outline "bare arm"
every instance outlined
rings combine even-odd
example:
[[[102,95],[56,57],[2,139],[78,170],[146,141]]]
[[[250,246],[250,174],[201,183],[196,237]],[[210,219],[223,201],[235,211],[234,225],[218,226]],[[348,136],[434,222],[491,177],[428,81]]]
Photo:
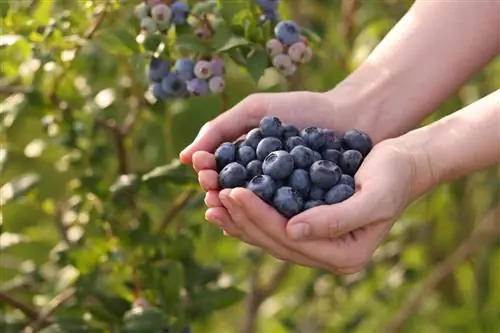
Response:
[[[368,113],[360,110],[358,126],[368,131],[376,141],[400,135],[414,128],[429,114],[448,98],[471,76],[487,64],[500,50],[500,2],[496,0],[450,0],[446,1],[417,1],[357,70],[330,92],[341,108],[356,110],[361,108],[374,111]]]
[[[493,93],[453,114],[442,119],[432,124],[410,132],[394,140],[401,143],[415,154],[414,160],[417,172],[415,179],[414,194],[418,196],[427,190],[439,184],[457,179],[468,174],[496,165],[500,165],[500,89]]]

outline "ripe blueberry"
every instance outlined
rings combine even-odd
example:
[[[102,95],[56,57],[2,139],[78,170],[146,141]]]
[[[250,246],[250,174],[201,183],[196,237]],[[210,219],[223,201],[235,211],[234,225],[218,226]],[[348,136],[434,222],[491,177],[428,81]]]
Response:
[[[282,124],[282,135],[284,139],[297,136],[300,136],[300,133],[299,129],[292,125],[288,124]]]
[[[190,58],[184,57],[185,58],[181,58],[177,59],[174,65],[173,71],[182,79],[186,81],[190,80],[194,78],[194,63]]]
[[[274,195],[273,204],[274,208],[280,212],[284,217],[290,218],[295,215],[302,211],[304,205],[304,201],[297,191],[290,187],[285,186],[278,189]]]
[[[363,158],[362,154],[359,151],[355,150],[348,150],[343,153],[341,158],[340,161],[340,165],[342,169],[343,172],[353,177],[358,170],[361,165]]]
[[[342,148],[342,142],[339,138],[334,131],[328,129],[324,129],[323,132],[325,135],[325,142],[323,146],[323,149],[332,149],[341,150]]]
[[[200,60],[195,64],[194,71],[195,76],[201,79],[207,79],[211,77],[213,73],[212,65],[211,62],[204,60]]]
[[[359,151],[365,158],[371,150],[373,145],[371,138],[365,133],[359,130],[349,130],[344,134],[343,139],[343,143],[347,149]]]
[[[289,137],[284,140],[284,144],[285,150],[289,151],[289,152],[294,148],[298,146],[304,146],[306,145],[304,140],[301,137],[297,136],[291,136],[293,137]]]
[[[262,161],[272,152],[280,150],[283,148],[282,142],[278,138],[272,137],[266,137],[261,140],[258,144],[256,150],[257,158]]]
[[[283,53],[284,49],[284,47],[279,40],[275,39],[270,39],[266,44],[266,49],[268,54],[271,58],[272,59],[276,57],[278,55]]]
[[[323,200],[324,196],[326,192],[325,190],[315,185],[312,185],[309,194],[309,200]]]
[[[325,198],[325,203],[329,205],[339,203],[346,200],[354,194],[354,189],[347,185],[343,184],[339,184],[334,186],[326,193]]]
[[[274,32],[275,36],[284,44],[288,46],[293,44],[299,41],[301,35],[299,26],[293,21],[289,20],[280,21],[275,27]]]
[[[270,176],[266,175],[257,175],[252,178],[246,187],[246,188],[250,190],[262,199],[267,202],[271,201],[276,190],[276,184],[274,180]]]
[[[257,0],[257,3],[262,10],[265,11],[272,11],[277,9],[279,2],[279,0]]]
[[[248,132],[245,138],[243,145],[247,145],[255,149],[257,149],[257,147],[259,143],[263,138],[263,136],[259,128],[255,128]]]
[[[161,83],[162,89],[166,91],[169,95],[177,97],[185,96],[186,92],[187,92],[186,83],[179,77],[175,74],[171,73],[162,79]]]
[[[260,126],[259,127],[261,132],[264,137],[273,137],[280,138],[282,134],[282,124],[280,120],[276,117],[269,116],[263,117],[260,122]]]
[[[334,163],[330,161],[323,160],[319,160],[312,164],[309,171],[311,180],[313,184],[324,189],[328,189],[338,183],[341,177],[342,173],[341,169]]]
[[[214,76],[223,76],[225,73],[225,67],[222,59],[218,57],[211,59],[212,70]]]
[[[327,149],[322,152],[322,157],[325,161],[326,160],[333,162],[338,165],[340,160],[342,156],[342,154],[339,150],[333,149]]]
[[[154,57],[155,58],[152,58],[149,64],[148,71],[148,77],[151,82],[160,82],[163,78],[169,74],[169,65],[167,61],[163,59]]]
[[[303,198],[307,198],[311,187],[311,183],[310,179],[309,174],[306,170],[302,169],[295,169],[292,173],[288,178],[287,183],[288,186],[294,188]]]
[[[245,182],[246,182],[247,176],[246,168],[240,164],[236,162],[232,162],[227,165],[220,171],[219,176],[219,183],[221,188],[232,188],[244,186]]]
[[[347,174],[343,174],[338,184],[344,184],[349,186],[354,189],[355,189],[355,182],[354,178]]]
[[[169,95],[162,89],[161,84],[157,82],[153,82],[150,86],[150,91],[157,100],[159,100],[163,101],[168,99],[169,97]]]
[[[248,146],[241,146],[237,151],[237,161],[241,164],[245,166],[257,157],[254,149],[252,147]]]
[[[189,13],[189,5],[186,3],[180,1],[176,1],[171,5],[172,17],[172,23],[175,25],[180,25],[186,23],[187,18]]]
[[[325,205],[325,202],[321,200],[308,200],[304,205],[303,211],[316,207],[320,206]]]
[[[253,160],[248,163],[246,167],[248,176],[249,180],[250,179],[258,175],[261,175],[262,173],[262,162],[259,160]]]
[[[317,127],[307,127],[301,131],[301,136],[304,140],[305,141],[307,146],[314,150],[316,150],[323,146],[326,140],[326,137],[324,132]]]
[[[214,154],[216,162],[217,170],[219,172],[227,165],[235,161],[236,159],[236,148],[235,144],[228,142],[221,144],[217,149]]]
[[[297,168],[304,169],[308,170],[311,165],[317,160],[315,156],[314,151],[309,148],[310,147],[302,146],[295,146],[290,152],[294,160],[295,166]]]
[[[287,152],[282,150],[277,150],[279,151],[274,151],[267,155],[262,164],[263,173],[270,176],[276,180],[284,179],[291,175],[294,169],[294,160],[292,156]]]
[[[187,89],[192,95],[197,96],[203,96],[207,94],[209,90],[208,81],[206,80],[201,79],[197,78],[195,78],[187,82]]]

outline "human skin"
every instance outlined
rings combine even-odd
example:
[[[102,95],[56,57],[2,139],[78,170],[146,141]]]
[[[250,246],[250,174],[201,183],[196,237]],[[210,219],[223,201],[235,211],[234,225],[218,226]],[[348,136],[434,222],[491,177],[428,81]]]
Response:
[[[359,236],[365,234],[372,240],[369,244],[378,244],[390,227],[382,223],[374,223],[355,230],[331,240],[331,231],[321,235],[337,248],[338,254],[353,253],[359,248],[359,257],[344,256],[343,262],[326,262],[317,257],[298,252],[297,242],[290,242],[295,234],[282,225],[280,230],[267,230],[271,222],[264,226],[252,223],[253,218],[246,216],[243,209],[236,209],[231,198],[235,196],[234,202],[238,202],[238,195],[244,195],[247,204],[253,204],[249,212],[260,212],[259,218],[268,222],[279,217],[273,209],[261,203],[253,194],[242,189],[219,192],[212,153],[221,142],[233,140],[257,125],[260,118],[266,115],[274,115],[289,123],[302,127],[314,125],[342,130],[357,128],[367,132],[377,143],[383,140],[396,137],[413,128],[472,75],[491,60],[500,51],[500,41],[498,37],[500,14],[498,2],[452,1],[442,2],[418,1],[357,70],[332,90],[324,93],[299,92],[276,94],[254,94],[204,126],[195,141],[180,154],[182,163],[191,164],[198,173],[200,184],[207,193],[205,200],[208,207],[205,218],[225,229],[226,234],[236,237],[248,243],[263,247],[276,256],[310,266],[321,267],[342,273],[355,271],[364,264],[358,258],[365,258],[371,251],[369,246],[362,247]],[[381,158],[414,170],[414,158],[400,147],[394,148],[390,140],[377,146],[375,152],[365,163]],[[400,202],[397,208],[380,205],[374,208],[379,222],[399,214],[406,205]],[[416,184],[425,183],[420,173],[403,176],[413,179]],[[318,207],[296,217],[306,214],[322,215],[324,207]],[[411,199],[410,190],[402,188],[401,193],[406,191],[404,203]],[[399,179],[391,179],[385,186],[401,184]],[[358,177],[371,178],[368,171],[360,171]],[[361,202],[357,200],[345,201],[362,205],[370,202]],[[322,237],[313,232],[312,237]],[[344,221],[347,226],[353,222]],[[274,243],[280,248],[271,247]]]

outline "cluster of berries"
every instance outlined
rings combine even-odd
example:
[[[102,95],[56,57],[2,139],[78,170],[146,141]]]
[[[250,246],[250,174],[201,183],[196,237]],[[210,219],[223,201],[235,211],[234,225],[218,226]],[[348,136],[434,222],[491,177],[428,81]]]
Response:
[[[279,21],[278,6],[280,2],[279,0],[256,0],[257,4],[260,8],[262,12],[262,14],[260,18],[259,23],[261,25],[268,21]]]
[[[144,0],[143,2],[136,6],[135,11],[136,16],[140,19],[141,30],[147,34],[152,34],[158,32],[167,32],[171,25],[181,25],[186,24],[190,9],[188,4],[177,0]]]
[[[280,21],[275,27],[274,30],[275,38],[269,40],[266,44],[266,49],[268,54],[272,61],[273,66],[285,76],[292,76],[296,71],[298,65],[305,64],[311,61],[313,54],[313,50],[309,47],[307,38],[301,34],[299,26],[293,21],[288,20],[284,21]]]
[[[355,191],[355,182],[354,177],[364,159],[372,149],[372,139],[365,133],[358,130],[352,130],[342,133],[316,127],[308,127],[301,130],[292,125],[284,124],[276,117],[265,117],[261,119],[259,127],[251,130],[244,138],[237,141],[224,143],[217,148],[215,155],[220,188],[246,187],[284,216],[290,218],[305,210],[318,206],[340,203],[353,195]]]
[[[225,81],[224,77],[225,71],[225,67],[221,58],[217,57],[195,61],[190,58],[185,57],[177,59],[171,69],[169,61],[161,58],[152,58],[148,70],[148,77],[150,84],[150,91],[157,100],[165,100],[175,98],[185,98],[191,96],[202,96],[211,93],[217,93],[222,92],[225,88]]]

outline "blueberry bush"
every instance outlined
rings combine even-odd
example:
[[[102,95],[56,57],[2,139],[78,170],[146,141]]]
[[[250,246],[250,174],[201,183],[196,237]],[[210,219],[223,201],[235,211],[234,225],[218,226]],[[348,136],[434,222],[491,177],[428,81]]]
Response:
[[[87,332],[121,333],[302,332],[496,332],[500,299],[500,248],[494,223],[499,217],[498,167],[438,188],[411,206],[376,253],[370,265],[358,274],[343,277],[282,262],[223,234],[203,219],[203,196],[193,170],[178,163],[177,153],[194,138],[201,125],[254,92],[305,89],[324,92],[348,75],[407,10],[412,1],[235,0],[177,1],[62,0],[58,1],[0,0],[1,35],[0,40],[0,181],[0,332],[72,333]],[[319,134],[318,129],[296,129],[266,118],[259,131],[249,132],[244,146],[227,143],[218,149],[219,166],[237,164],[232,172],[255,176],[248,186],[264,198],[275,198],[272,182],[285,176],[275,164],[291,164],[288,187],[281,187],[276,204],[286,213],[298,208],[289,207],[288,196],[307,193],[307,207],[325,203],[325,190],[331,187],[331,174],[342,189],[329,196],[331,203],[348,196],[353,187],[352,176],[370,145],[359,144],[360,133],[353,132],[342,137],[353,149],[339,148],[335,133]],[[498,86],[498,60],[475,77],[426,121],[448,114]],[[312,147],[314,161],[322,159],[315,167],[314,177],[303,170],[308,163],[306,146]],[[221,181],[230,187],[243,181],[233,176]],[[324,146],[329,134],[331,147]]]

